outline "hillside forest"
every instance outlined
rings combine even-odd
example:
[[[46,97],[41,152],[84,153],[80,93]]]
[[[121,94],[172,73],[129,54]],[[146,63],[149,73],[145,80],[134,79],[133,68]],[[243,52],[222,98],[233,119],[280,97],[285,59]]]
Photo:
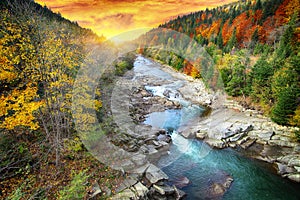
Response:
[[[299,54],[300,30],[299,25],[300,3],[296,0],[284,0],[264,1],[258,0],[256,1],[241,1],[209,10],[209,9],[178,17],[145,34],[142,39],[148,41],[148,45],[140,46],[139,52],[170,65],[176,69],[196,78],[203,77],[209,81],[212,88],[218,86],[223,88],[227,95],[233,97],[247,107],[259,110],[266,115],[271,117],[273,121],[281,125],[300,126],[300,84],[300,65]],[[182,35],[186,35],[192,40],[204,47],[214,63],[213,68],[205,69],[204,63],[201,67],[201,60],[191,63],[182,56],[191,51],[191,44],[183,40]],[[166,53],[165,49],[171,47],[179,47],[183,53],[179,56],[174,53]],[[146,48],[154,45],[161,45],[161,49]],[[164,31],[166,29],[170,29],[183,34]]]
[[[105,38],[94,34],[91,30],[80,27],[77,23],[64,18],[58,13],[54,13],[45,6],[40,5],[31,0],[1,0],[0,5],[0,172],[0,199],[84,199],[97,182],[104,191],[105,197],[115,193],[115,189],[122,178],[122,174],[102,164],[89,153],[81,142],[74,126],[75,115],[72,110],[73,86],[79,69],[83,67],[91,47],[103,45]],[[235,3],[182,16],[163,24],[144,35],[140,39],[147,38],[148,45],[139,46],[138,52],[169,65],[180,71],[193,77],[211,80],[208,86],[212,88],[223,88],[228,96],[241,102],[244,106],[259,110],[278,124],[288,126],[300,126],[300,30],[299,26],[300,6],[299,0],[242,0]],[[120,76],[132,67],[134,57],[132,55],[112,64],[112,68],[96,90],[96,97],[90,102],[84,103],[90,107],[78,107],[79,110],[95,109],[102,117],[101,124],[107,132],[113,133],[109,117],[105,118],[109,109],[103,100],[110,97],[101,86],[112,84],[115,77]],[[167,53],[164,49],[169,46],[179,46],[183,53],[189,50],[189,45],[184,43],[176,43],[182,40],[175,35],[169,35],[170,32],[164,32],[164,27],[183,34],[203,47],[210,56],[214,64],[212,68],[204,69],[201,60],[191,63],[181,56],[171,52]],[[158,44],[165,47],[160,49],[147,48]],[[87,123],[95,123],[87,116],[82,116]],[[93,94],[86,94],[89,98]],[[295,133],[300,138],[300,133]]]

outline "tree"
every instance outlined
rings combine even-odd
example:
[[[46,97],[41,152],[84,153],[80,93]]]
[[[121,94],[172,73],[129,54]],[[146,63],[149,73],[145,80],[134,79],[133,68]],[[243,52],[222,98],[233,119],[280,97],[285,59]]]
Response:
[[[259,102],[262,107],[266,110],[268,111],[271,106],[273,99],[271,88],[271,83],[272,77],[274,73],[274,69],[270,63],[268,62],[263,58],[259,60],[258,60],[254,66],[253,67],[249,76],[252,81],[251,86],[252,91],[251,92],[251,99],[256,102]]]
[[[281,125],[289,125],[289,123],[297,107],[297,100],[300,96],[300,92],[298,87],[294,85],[293,85],[286,88],[279,93],[278,96],[276,103],[271,113],[271,119],[275,122]]]
[[[34,54],[34,50],[31,39],[28,36],[30,32],[27,28],[28,24],[19,24],[13,16],[12,17],[6,9],[2,14],[1,28],[0,47],[0,81],[1,85],[0,102],[0,128],[4,128],[11,131],[17,127],[28,127],[33,130],[36,130],[39,126],[36,120],[35,113],[43,103],[37,94],[38,88],[36,82],[32,81],[31,77],[35,74],[32,67],[32,61]]]
[[[228,41],[227,45],[224,50],[224,51],[228,53],[229,52],[237,45],[236,30],[236,28],[234,28],[232,35],[229,41]]]
[[[250,46],[249,46],[251,50],[253,50],[258,42],[259,42],[259,37],[258,30],[257,27],[251,37],[251,39]]]

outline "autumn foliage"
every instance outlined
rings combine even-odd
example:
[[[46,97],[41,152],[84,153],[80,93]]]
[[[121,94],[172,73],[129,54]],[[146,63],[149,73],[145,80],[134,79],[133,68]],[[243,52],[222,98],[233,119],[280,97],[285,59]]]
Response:
[[[243,100],[248,99],[249,107],[255,107],[271,117],[277,124],[298,126],[300,88],[299,55],[300,27],[299,29],[300,8],[298,0],[258,0],[254,1],[241,1],[216,8],[204,10],[186,15],[162,24],[159,28],[165,28],[177,31],[191,37],[190,44],[182,40],[182,36],[172,36],[164,33],[166,31],[153,30],[147,33],[147,37],[151,38],[152,44],[161,45],[167,48],[174,45],[180,49],[179,56],[174,53],[166,54],[162,51],[148,49],[143,47],[143,54],[162,61],[187,74],[208,81],[207,85],[212,88],[221,87],[229,95]],[[190,64],[182,55],[192,55],[198,58],[201,54],[195,54],[191,51],[192,41],[196,41],[198,45],[203,46],[209,55],[204,57],[213,59],[214,67],[209,59],[202,59]]]

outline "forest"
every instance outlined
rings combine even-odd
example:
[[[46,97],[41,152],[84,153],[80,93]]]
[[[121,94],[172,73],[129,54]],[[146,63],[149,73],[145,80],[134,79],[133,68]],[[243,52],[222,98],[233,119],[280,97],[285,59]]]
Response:
[[[82,28],[75,22],[65,19],[58,13],[54,13],[45,6],[44,7],[30,0],[6,0],[0,2],[1,9],[0,36],[0,151],[0,198],[17,199],[63,199],[86,198],[87,190],[96,181],[107,188],[107,194],[113,190],[113,186],[118,180],[119,173],[102,164],[87,152],[76,132],[74,125],[74,116],[71,105],[74,92],[73,87],[78,69],[82,66],[91,46],[99,46],[106,38],[95,35],[91,30]],[[90,107],[79,107],[76,109],[101,109],[102,105],[100,98],[89,102]]]
[[[228,95],[233,97],[247,107],[259,110],[279,125],[300,126],[300,65],[299,54],[300,30],[299,26],[300,4],[298,0],[283,0],[267,1],[258,0],[256,1],[243,1],[182,16],[163,24],[142,36],[141,40],[146,40],[151,45],[160,45],[164,47],[160,49],[147,48],[148,45],[140,46],[140,52],[174,67],[176,69],[194,77],[205,77],[211,87],[221,86]],[[203,46],[214,62],[214,66],[208,70],[200,61],[191,64],[180,55],[172,53],[166,53],[163,49],[176,46],[180,48],[183,54],[190,51],[191,43],[182,41],[181,35],[164,31],[164,29],[170,29],[188,36],[192,40]],[[217,72],[219,77],[210,80]]]
[[[87,152],[75,129],[74,121],[76,117],[72,109],[73,87],[78,71],[83,65],[89,53],[89,47],[102,45],[106,39],[95,34],[89,29],[81,28],[77,23],[64,18],[58,13],[54,13],[49,9],[30,0],[1,0],[0,8],[0,126],[0,199],[83,199],[96,181],[108,196],[115,193],[115,187],[122,178],[122,174],[102,164]],[[152,49],[145,46],[140,46],[138,53],[151,57],[195,78],[203,78],[210,81],[207,85],[213,88],[223,88],[226,93],[246,106],[259,110],[280,125],[293,126],[300,126],[300,30],[299,26],[300,4],[299,0],[267,0],[243,1],[182,16],[163,24],[144,35],[139,39],[147,39],[149,46],[158,44],[169,46],[179,45],[182,52],[189,51],[189,42],[177,44],[180,39],[176,33],[172,35],[164,34],[161,29],[166,28],[188,36],[188,38],[203,46],[212,59],[214,66],[205,69],[203,61],[199,60],[191,64],[182,56],[159,49]],[[96,92],[96,98],[85,104],[90,107],[77,107],[83,110],[96,109],[101,116],[110,109],[101,98],[109,98],[101,88],[101,84],[111,84],[116,76],[121,76],[132,67],[134,55],[116,61],[113,65],[113,71],[107,73]],[[87,124],[92,123],[87,116],[82,116]],[[106,124],[109,133],[110,124]]]

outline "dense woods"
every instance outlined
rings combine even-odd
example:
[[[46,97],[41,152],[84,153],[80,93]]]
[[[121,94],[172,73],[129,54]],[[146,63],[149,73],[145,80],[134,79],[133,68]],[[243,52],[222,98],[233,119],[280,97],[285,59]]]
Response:
[[[228,95],[232,96],[251,107],[255,107],[271,117],[273,121],[281,125],[299,126],[300,93],[299,54],[300,30],[299,25],[300,3],[296,0],[285,0],[267,1],[258,0],[256,1],[241,1],[212,9],[208,9],[176,18],[159,26],[160,29],[154,29],[143,36],[141,40],[148,40],[150,45],[163,45],[161,49],[147,48],[147,45],[141,46],[140,52],[170,65],[176,69],[194,77],[204,77],[211,87],[222,86]],[[201,61],[190,63],[181,55],[168,54],[163,50],[175,46],[181,49],[181,54],[189,54],[194,41],[203,46],[215,64],[209,68]],[[186,35],[192,39],[191,43],[180,35],[163,30],[170,29]]]
[[[9,194],[9,199],[31,198],[48,199],[72,199],[86,196],[87,181],[96,181],[111,188],[113,182],[119,180],[114,177],[119,174],[101,164],[86,151],[75,130],[71,107],[73,95],[73,87],[77,72],[82,65],[89,51],[89,46],[101,45],[105,38],[97,36],[90,30],[79,27],[76,22],[72,22],[30,0],[6,0],[0,2],[1,7],[0,36],[0,149],[0,198],[6,198]],[[91,100],[89,109],[100,109],[102,105],[101,100]]]
[[[74,93],[73,88],[78,71],[82,67],[87,67],[84,62],[89,53],[89,47],[102,45],[105,38],[97,36],[90,30],[79,27],[77,23],[68,20],[31,0],[2,0],[0,4],[0,170],[0,198],[17,199],[67,199],[86,198],[87,191],[96,182],[107,189],[104,193],[114,193],[114,187],[121,178],[121,174],[100,163],[88,153],[80,140],[75,128],[75,119],[82,119],[84,127],[95,122],[86,115],[77,116],[72,107]],[[212,89],[224,89],[228,95],[233,97],[250,107],[261,110],[275,122],[281,125],[300,126],[300,58],[299,54],[300,32],[299,24],[300,6],[299,0],[265,0],[243,1],[182,16],[161,25],[141,37],[148,45],[140,46],[139,53],[155,58],[195,78],[203,78]],[[74,109],[81,110],[97,110],[98,119],[106,124],[107,132],[113,133],[115,127],[109,124],[109,103],[112,84],[115,78],[122,75],[133,66],[134,54],[113,62],[112,71],[106,71],[95,94],[84,94],[76,101],[86,101]],[[197,59],[192,62],[184,57],[189,54],[196,55]],[[195,51],[198,45],[204,47],[206,51]],[[178,46],[177,52],[165,51]],[[161,44],[164,48],[147,48]],[[101,84],[109,85],[106,89],[101,88]],[[82,81],[87,81],[88,77],[81,76]],[[169,28],[175,32],[162,31]],[[82,92],[87,88],[79,87]],[[94,95],[96,99],[89,100]]]

